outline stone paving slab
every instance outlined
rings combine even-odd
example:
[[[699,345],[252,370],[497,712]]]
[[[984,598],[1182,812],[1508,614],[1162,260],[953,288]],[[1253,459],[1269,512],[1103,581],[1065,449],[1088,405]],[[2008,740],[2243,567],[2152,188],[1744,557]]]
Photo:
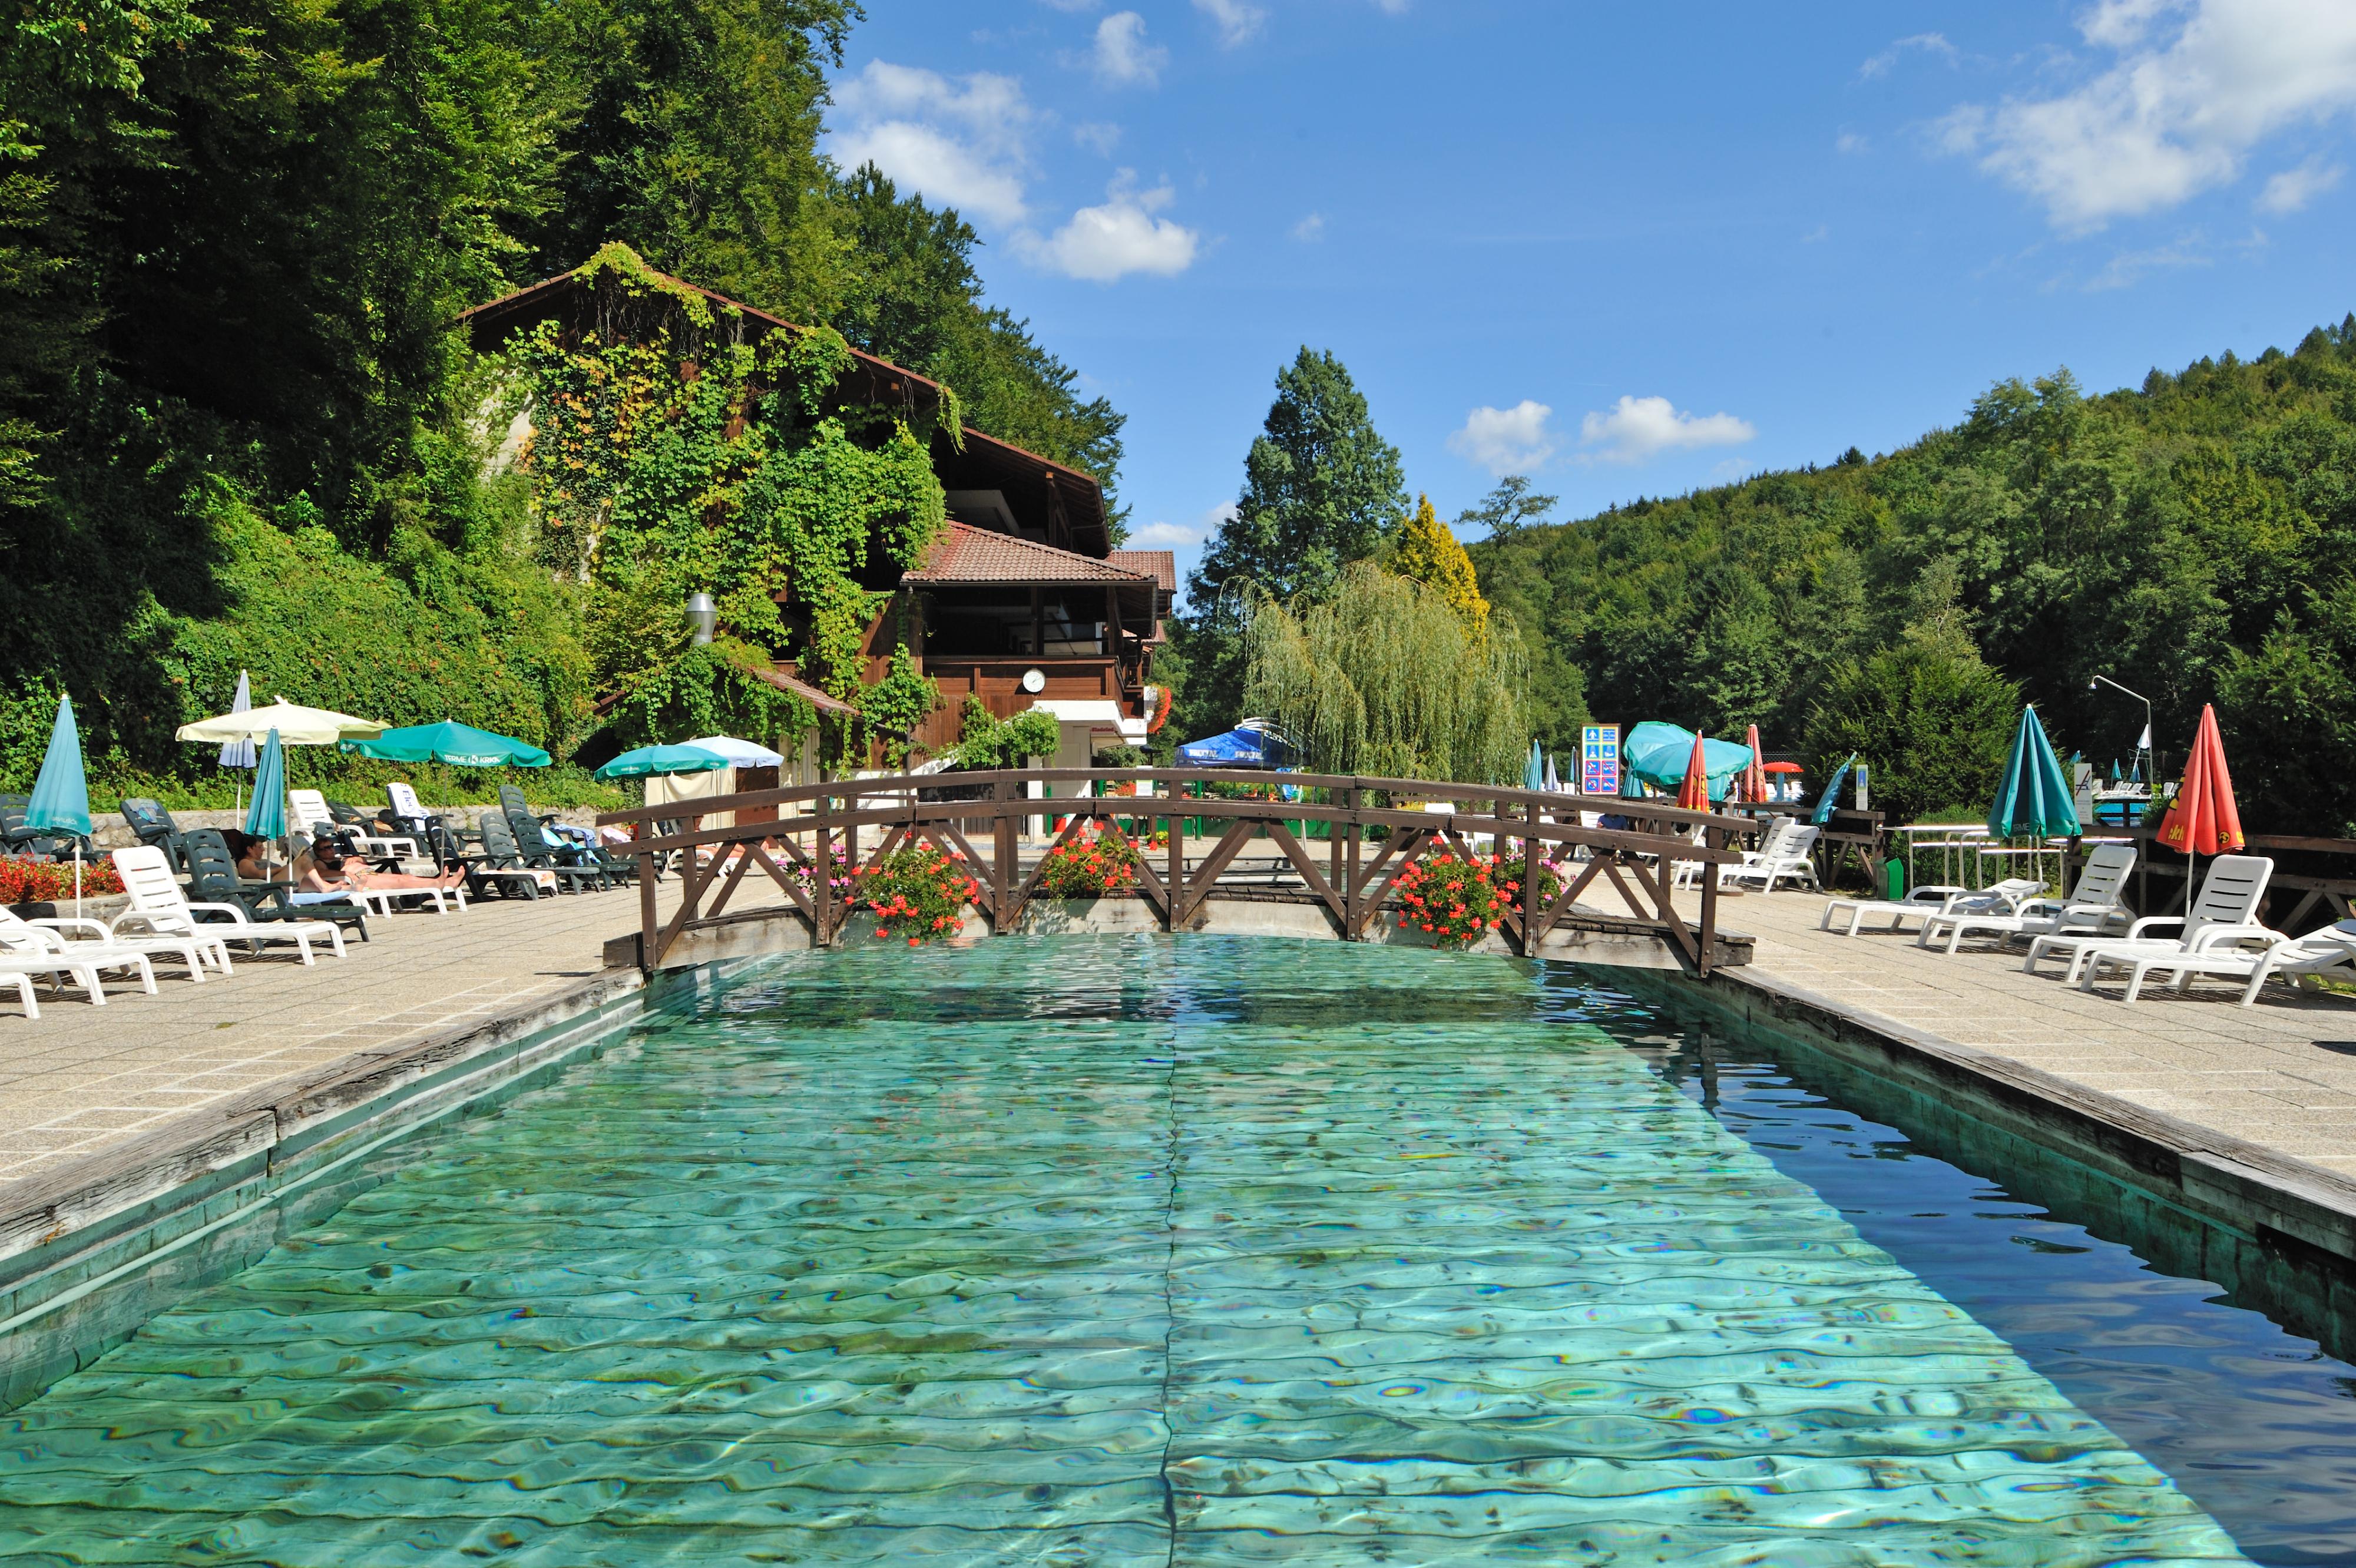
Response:
[[[157,995],[145,995],[133,983],[109,982],[105,1006],[92,1006],[76,987],[54,997],[43,989],[38,1020],[26,1019],[12,993],[0,997],[0,1184],[80,1158],[188,1112],[294,1075],[312,1073],[363,1051],[378,1051],[528,1004],[598,972],[602,940],[637,921],[636,890],[612,890],[525,901],[476,901],[463,915],[415,910],[369,919],[370,941],[348,937],[348,956],[339,960],[322,950],[315,967],[305,968],[288,946],[268,946],[259,959],[232,948],[233,974],[194,984],[177,963],[157,963]]]
[[[1956,955],[1916,947],[1912,933],[1865,932],[1854,937],[1817,929],[1824,895],[1781,891],[1720,898],[1719,924],[1756,938],[1751,971],[1863,1013],[2021,1062],[2082,1086],[2356,1178],[2356,995],[2297,993],[2288,983],[2271,983],[2252,1008],[2238,1007],[2240,983],[2200,982],[2181,995],[2158,985],[2128,1005],[2117,982],[2089,993],[2063,983],[2062,967],[2050,962],[2033,975],[2021,971],[2024,948],[1966,944]],[[1697,919],[1698,892],[1677,894],[1679,909]],[[1595,906],[1612,912],[1616,896],[1599,883]]]

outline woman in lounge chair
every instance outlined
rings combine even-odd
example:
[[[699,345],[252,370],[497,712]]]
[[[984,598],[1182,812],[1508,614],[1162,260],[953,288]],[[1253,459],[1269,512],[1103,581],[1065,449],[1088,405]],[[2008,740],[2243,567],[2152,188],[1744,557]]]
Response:
[[[295,902],[324,902],[355,891],[447,890],[464,883],[464,868],[452,868],[435,878],[368,870],[346,852],[337,836],[325,832],[297,852],[290,867],[272,867],[262,865],[259,854],[268,842],[232,829],[223,832],[240,876],[246,880],[292,883]]]

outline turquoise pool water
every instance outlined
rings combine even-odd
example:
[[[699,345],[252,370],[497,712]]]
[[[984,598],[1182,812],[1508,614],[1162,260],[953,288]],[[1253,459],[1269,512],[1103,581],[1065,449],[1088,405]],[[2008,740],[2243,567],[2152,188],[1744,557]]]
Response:
[[[1500,961],[1331,944],[1144,939],[1001,941],[961,951],[873,949],[787,961],[424,1153],[400,1175],[0,1423],[0,1555],[61,1563],[2141,1563],[2243,1561],[2225,1527],[2015,1349],[1733,1129],[1642,1047],[1644,1015]]]

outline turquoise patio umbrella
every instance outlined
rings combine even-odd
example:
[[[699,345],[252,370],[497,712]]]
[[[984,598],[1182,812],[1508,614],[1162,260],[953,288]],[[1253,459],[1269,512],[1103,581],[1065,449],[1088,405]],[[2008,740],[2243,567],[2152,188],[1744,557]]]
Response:
[[[25,817],[26,829],[80,838],[89,835],[92,827],[77,725],[69,697],[61,696],[45,756]]]
[[[1524,787],[1526,790],[1537,791],[1545,789],[1545,776],[1544,760],[1539,742],[1534,738],[1525,773]]]
[[[729,758],[716,752],[688,745],[643,746],[619,755],[594,771],[599,779],[614,779],[665,774],[702,772],[731,766]]]
[[[1997,838],[2075,836],[2083,832],[2067,777],[2031,704],[2025,707],[2006,769],[1987,824],[1991,835]]]
[[[286,835],[284,755],[278,729],[272,727],[267,733],[258,766],[253,794],[244,822],[244,832],[255,837],[272,841]]]
[[[549,752],[517,739],[453,721],[391,729],[373,736],[342,742],[342,750],[376,758],[409,763],[437,761],[458,767],[547,767],[552,761]]]

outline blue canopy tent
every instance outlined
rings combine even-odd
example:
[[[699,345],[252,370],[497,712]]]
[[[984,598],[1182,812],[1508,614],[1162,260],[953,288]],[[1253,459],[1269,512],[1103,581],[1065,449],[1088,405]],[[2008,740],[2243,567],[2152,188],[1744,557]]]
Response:
[[[1665,722],[1647,721],[1632,728],[1622,744],[1622,768],[1629,778],[1674,792],[1682,785],[1693,750],[1696,733]],[[1728,796],[1734,778],[1750,766],[1753,756],[1748,746],[1711,739],[1704,741],[1704,763],[1710,800],[1722,800]]]
[[[1281,734],[1258,728],[1248,723],[1235,729],[1181,745],[1175,752],[1180,764],[1215,768],[1282,768],[1294,765],[1296,750]]]

